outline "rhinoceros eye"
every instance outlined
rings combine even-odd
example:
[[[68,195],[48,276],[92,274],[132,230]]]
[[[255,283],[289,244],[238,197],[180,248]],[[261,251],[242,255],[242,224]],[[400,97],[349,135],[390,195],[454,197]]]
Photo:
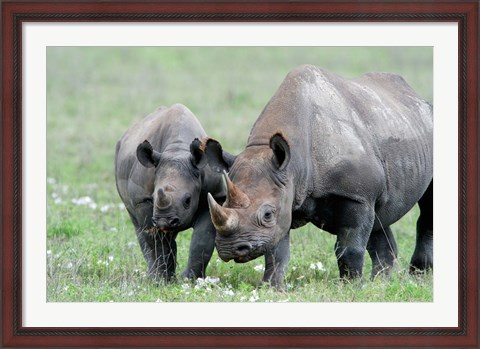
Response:
[[[266,204],[259,209],[258,214],[258,220],[261,225],[269,227],[275,224],[275,209],[272,205]]]
[[[264,214],[264,219],[265,221],[269,221],[271,220],[273,216],[273,212],[271,211],[266,211]]]
[[[183,205],[185,209],[188,209],[190,207],[191,203],[191,196],[190,194],[186,194],[184,198]]]

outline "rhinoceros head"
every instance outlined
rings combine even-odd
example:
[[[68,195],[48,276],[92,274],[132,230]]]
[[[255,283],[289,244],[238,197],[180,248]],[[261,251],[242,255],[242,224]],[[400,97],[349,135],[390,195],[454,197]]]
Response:
[[[271,137],[269,145],[247,147],[242,153],[238,155],[230,171],[230,178],[225,171],[224,176],[227,193],[226,201],[221,207],[210,194],[208,200],[212,221],[217,231],[216,238],[216,246],[220,257],[225,261],[233,259],[237,262],[247,262],[264,254],[275,247],[280,240],[288,233],[291,223],[291,212],[293,197],[293,188],[287,174],[286,168],[290,159],[290,147],[281,133],[276,133]],[[215,162],[219,155],[211,154],[208,141],[205,150],[210,167]]]
[[[137,148],[137,157],[140,163],[145,167],[154,168],[155,172],[155,176],[154,189],[152,194],[153,208],[153,215],[152,219],[153,223],[160,231],[167,232],[176,232],[184,230],[190,227],[193,217],[197,210],[201,188],[201,175],[200,170],[207,163],[202,149],[200,140],[196,139],[190,144],[190,152],[165,152],[161,153],[154,150],[151,145],[147,140],[140,144]]]

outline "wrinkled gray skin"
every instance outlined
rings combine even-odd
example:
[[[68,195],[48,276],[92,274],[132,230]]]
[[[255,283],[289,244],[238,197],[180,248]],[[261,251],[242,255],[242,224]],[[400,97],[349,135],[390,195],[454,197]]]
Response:
[[[416,248],[411,261],[411,272],[420,271],[433,267],[432,197],[433,127],[432,107],[415,93],[400,76],[386,73],[370,73],[356,79],[348,80],[311,65],[304,65],[290,72],[257,120],[252,129],[245,150],[237,156],[229,174],[227,199],[222,207],[209,197],[210,212],[217,231],[216,246],[220,257],[225,261],[247,262],[264,254],[266,263],[264,281],[281,288],[289,257],[289,231],[310,222],[320,228],[337,236],[335,250],[341,277],[361,277],[365,251],[369,252],[373,262],[372,277],[391,268],[398,252],[390,226],[404,215],[418,202],[421,214],[418,220]],[[214,140],[208,140],[205,149],[209,164],[219,163],[219,144]]]
[[[169,280],[175,277],[176,257],[176,237],[178,232],[194,227],[187,267],[182,276],[190,278],[204,277],[206,268],[214,248],[215,231],[208,212],[207,193],[210,192],[217,200],[224,201],[225,191],[220,173],[214,172],[207,164],[200,140],[206,137],[206,133],[190,110],[181,104],[176,104],[169,108],[161,107],[127,130],[116,146],[115,169],[117,189],[125,205],[135,229],[138,240],[148,266],[149,275],[155,278]],[[233,157],[225,153],[220,162],[226,169],[233,161]]]

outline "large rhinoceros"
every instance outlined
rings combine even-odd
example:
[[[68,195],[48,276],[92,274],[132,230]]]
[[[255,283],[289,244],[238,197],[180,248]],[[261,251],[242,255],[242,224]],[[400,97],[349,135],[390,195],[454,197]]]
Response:
[[[433,121],[431,105],[419,97],[400,75],[384,73],[370,73],[355,79],[346,79],[314,66],[304,64],[290,72],[254,124],[244,151],[238,155],[226,179],[228,191],[223,207],[216,203],[212,196],[208,197],[211,216],[217,231],[216,246],[220,257],[225,261],[247,262],[264,254],[266,263],[264,280],[281,288],[289,257],[289,231],[310,222],[320,228],[337,236],[335,251],[341,276],[354,278],[362,275],[365,250],[369,252],[373,265],[373,275],[392,266],[397,255],[397,247],[389,226],[403,216],[418,202],[421,213],[417,223],[416,249],[411,260],[411,270],[424,270],[433,266],[432,196],[433,190],[432,168],[433,156]],[[208,139],[205,150],[210,166],[221,168],[220,143]]]
[[[207,192],[222,202],[225,198],[225,191],[221,174],[213,171],[207,164],[201,141],[207,135],[197,119],[188,108],[179,103],[168,108],[161,107],[128,129],[116,146],[115,166],[116,182],[119,194],[125,205],[135,229],[140,246],[147,262],[149,275],[169,280],[175,275],[176,259],[176,237],[178,232],[194,227],[187,268],[182,276],[190,278],[204,277],[206,268],[214,249],[215,231],[210,218],[207,201]],[[235,158],[220,150],[223,168],[228,168]]]

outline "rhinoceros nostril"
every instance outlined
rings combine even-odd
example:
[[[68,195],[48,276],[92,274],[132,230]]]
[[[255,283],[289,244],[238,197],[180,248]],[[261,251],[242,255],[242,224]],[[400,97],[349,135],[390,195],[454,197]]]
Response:
[[[242,243],[238,245],[235,248],[236,255],[241,257],[244,256],[245,256],[251,251],[252,247],[250,243]]]
[[[175,219],[170,220],[169,224],[171,227],[175,227],[179,225],[180,224],[180,220],[177,218],[173,218]]]

